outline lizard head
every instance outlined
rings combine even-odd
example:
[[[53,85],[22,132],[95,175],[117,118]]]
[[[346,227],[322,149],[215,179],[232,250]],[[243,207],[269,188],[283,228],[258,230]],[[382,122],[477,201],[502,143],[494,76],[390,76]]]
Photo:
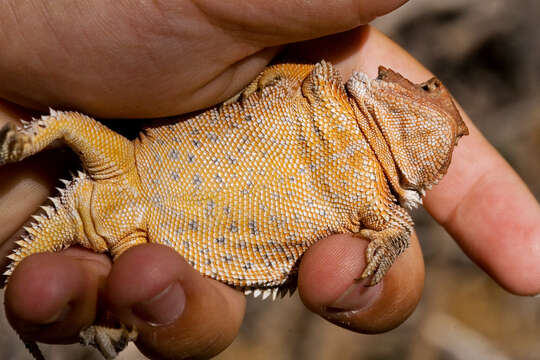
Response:
[[[373,120],[389,148],[397,170],[399,186],[404,190],[412,190],[421,195],[425,194],[425,189],[438,182],[448,169],[453,149],[460,137],[468,134],[468,130],[459,113],[448,91],[436,77],[422,83],[414,84],[396,72],[381,66],[377,79],[369,80],[365,74],[356,73],[347,84],[347,89],[364,114]]]

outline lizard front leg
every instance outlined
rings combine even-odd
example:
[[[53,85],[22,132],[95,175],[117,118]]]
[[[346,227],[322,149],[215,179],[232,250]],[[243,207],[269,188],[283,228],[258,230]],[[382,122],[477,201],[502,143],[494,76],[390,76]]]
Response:
[[[362,280],[371,276],[370,286],[379,283],[396,259],[409,245],[410,236],[412,232],[413,222],[406,210],[396,203],[390,203],[386,209],[382,211],[383,206],[375,207],[372,215],[362,222],[367,228],[355,234],[371,240],[366,251],[366,267],[361,275]]]
[[[268,67],[243,89],[225,102],[223,104],[230,104],[236,102],[241,99],[245,99],[254,93],[263,89],[264,88],[273,84],[277,81],[284,78],[298,83],[298,86],[312,71],[315,65],[311,64],[303,64],[286,63],[282,64],[278,64]]]

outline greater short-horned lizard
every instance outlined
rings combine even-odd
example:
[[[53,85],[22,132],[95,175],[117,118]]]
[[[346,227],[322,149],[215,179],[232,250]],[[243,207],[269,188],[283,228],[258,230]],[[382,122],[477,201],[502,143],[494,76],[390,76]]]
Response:
[[[331,63],[322,61],[316,64],[281,64],[268,67],[235,99],[192,117],[184,117],[146,128],[132,142],[87,116],[73,112],[51,111],[49,115],[19,127],[7,124],[0,132],[0,164],[19,161],[40,151],[57,139],[62,140],[80,156],[84,170],[72,180],[64,182],[66,186],[31,226],[9,258],[13,261],[5,274],[10,275],[20,261],[32,253],[58,251],[76,243],[98,252],[109,252],[114,259],[131,246],[149,242],[171,246],[202,274],[257,295],[274,296],[284,288],[294,286],[295,266],[307,248],[319,239],[334,233],[355,233],[371,240],[366,252],[367,266],[360,277],[371,277],[371,284],[378,283],[394,261],[407,247],[413,224],[405,209],[420,203],[425,190],[438,181],[447,170],[456,141],[468,132],[447,90],[436,78],[416,85],[391,70],[380,67],[378,78],[371,80],[364,74],[356,72],[345,85]],[[84,333],[88,342],[94,342],[97,325]],[[109,356],[114,356],[113,350],[101,348]]]

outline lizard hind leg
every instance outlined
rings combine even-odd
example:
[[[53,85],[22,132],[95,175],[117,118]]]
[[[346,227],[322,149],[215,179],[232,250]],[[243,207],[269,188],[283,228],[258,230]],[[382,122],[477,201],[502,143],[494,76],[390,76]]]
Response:
[[[16,243],[17,247],[8,257],[11,261],[4,275],[7,277],[5,285],[18,264],[28,256],[33,254],[50,251],[59,251],[72,245],[79,244],[97,251],[104,251],[108,248],[104,240],[94,231],[85,217],[89,216],[83,210],[88,208],[88,195],[92,194],[91,188],[96,184],[89,179],[87,174],[80,172],[71,182],[63,181],[67,186],[64,190],[59,189],[61,195],[56,198],[50,198],[53,206],[42,206],[43,214],[33,216],[35,221],[25,228],[26,234]],[[79,337],[82,344],[95,346],[106,359],[112,359],[131,341],[136,340],[137,332],[133,329],[129,329],[121,324],[116,324],[110,319],[99,319],[93,325],[81,331]],[[135,232],[127,237],[124,242],[117,246],[123,249],[133,245],[141,237],[141,233]],[[44,359],[36,342],[25,342],[26,346],[35,359]],[[100,320],[105,320],[102,324]]]
[[[60,196],[55,198],[50,198],[52,205],[42,206],[42,214],[33,216],[34,222],[24,228],[25,233],[20,240],[16,241],[16,247],[8,257],[11,261],[3,275],[7,276],[6,283],[9,277],[20,262],[25,258],[33,254],[51,251],[59,251],[77,243],[83,243],[85,236],[82,222],[76,209],[76,198],[78,194],[89,182],[84,174],[80,172],[78,177],[73,180],[65,190],[60,190]]]
[[[9,123],[0,129],[0,165],[11,162],[20,161],[29,156],[41,151],[56,140],[61,140],[74,150],[79,156],[90,177],[96,180],[103,179],[109,179],[126,173],[134,169],[134,149],[131,141],[109,129],[94,119],[76,112],[66,112],[50,110],[50,115],[45,115],[30,122],[23,122],[23,126],[19,126]]]

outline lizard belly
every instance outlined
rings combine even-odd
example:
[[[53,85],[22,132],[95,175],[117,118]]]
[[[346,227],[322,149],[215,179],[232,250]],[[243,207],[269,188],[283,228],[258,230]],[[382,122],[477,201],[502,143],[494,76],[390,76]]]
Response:
[[[242,118],[227,120],[227,115],[213,110],[187,121],[159,128],[159,133],[151,133],[141,140],[140,150],[137,155],[137,162],[142,181],[149,207],[148,232],[149,240],[173,247],[201,273],[232,285],[253,287],[276,286],[284,283],[302,254],[311,244],[330,233],[342,231],[347,214],[336,210],[321,193],[305,156],[305,150],[297,140],[303,118],[300,111],[285,111],[280,121],[260,126],[255,123],[260,120],[256,109],[244,109]],[[213,117],[221,120],[213,122]]]
[[[315,204],[312,197],[295,194],[284,195],[273,190],[269,185],[262,184],[248,192],[229,192],[225,191],[203,199],[194,199],[182,203],[181,210],[155,204],[150,211],[151,222],[159,225],[151,228],[148,233],[150,241],[165,244],[174,248],[201,273],[232,285],[258,287],[282,285],[286,281],[299,258],[310,245],[319,239],[335,231],[333,210],[323,204]]]
[[[298,151],[295,146],[277,147],[256,145],[234,155],[234,159],[224,151],[209,150],[208,144],[199,144],[200,149],[186,149],[170,152],[163,150],[161,156],[186,159],[191,166],[180,166],[160,172],[155,181],[147,181],[149,210],[148,233],[149,241],[171,246],[203,274],[235,286],[255,287],[276,286],[285,283],[303,252],[317,240],[329,234],[340,230],[340,215],[319,193],[310,172],[292,153]],[[265,161],[266,153],[272,153],[271,160]],[[202,161],[188,161],[193,157]]]
[[[252,287],[276,286],[285,283],[304,251],[317,240],[330,234],[358,230],[358,223],[354,224],[363,195],[356,190],[365,188],[354,173],[363,159],[368,158],[368,145],[362,137],[355,135],[358,131],[353,122],[344,116],[349,136],[336,136],[333,142],[333,129],[322,126],[318,129],[312,114],[302,106],[303,99],[274,96],[266,100],[254,99],[259,94],[253,94],[253,106],[247,101],[242,104],[213,109],[187,120],[151,129],[141,138],[137,153],[137,165],[149,205],[148,233],[150,241],[171,245],[203,274],[235,286]],[[273,109],[278,115],[268,118]],[[268,91],[279,92],[277,87]]]

